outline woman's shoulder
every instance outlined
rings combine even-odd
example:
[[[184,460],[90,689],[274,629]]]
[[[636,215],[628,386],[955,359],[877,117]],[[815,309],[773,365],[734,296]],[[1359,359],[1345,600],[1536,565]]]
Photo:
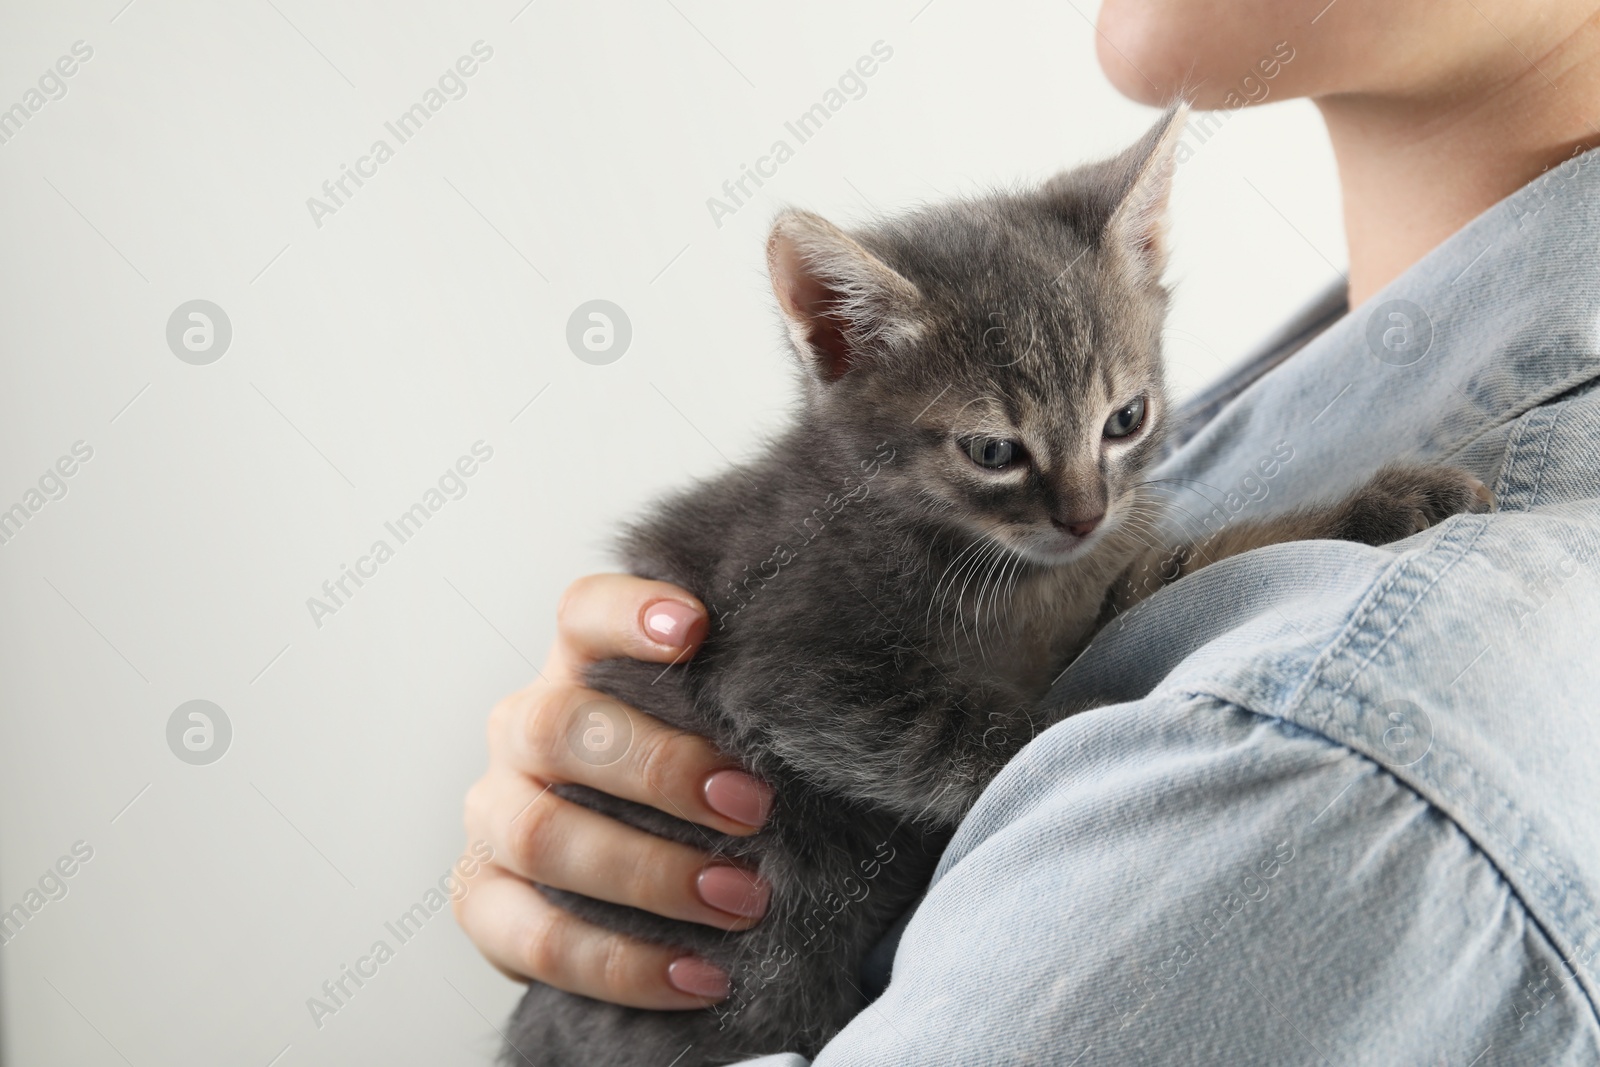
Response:
[[[1328,736],[1213,696],[1160,693],[1069,718],[1044,733],[997,778],[960,830],[899,946],[888,991],[820,1056],[818,1063],[1023,1062],[1127,1063],[1180,1047],[1191,1062],[1365,1062],[1380,1048],[1384,1062],[1470,1062],[1491,1046],[1502,1062],[1590,1063],[1600,1056],[1600,1023],[1572,968],[1588,966],[1548,933],[1540,913],[1508,888],[1497,862],[1446,813],[1387,766]]]

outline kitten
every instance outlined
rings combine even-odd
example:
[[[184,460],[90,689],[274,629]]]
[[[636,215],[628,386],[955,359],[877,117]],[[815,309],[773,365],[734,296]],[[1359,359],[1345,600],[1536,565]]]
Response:
[[[712,1065],[785,1050],[810,1056],[864,1006],[858,971],[867,952],[922,891],[951,832],[988,781],[1046,723],[1035,710],[1051,681],[1111,615],[1207,561],[1282,539],[1336,537],[1384,544],[1459,511],[1487,508],[1487,489],[1463,472],[1441,467],[1392,467],[1344,502],[1255,525],[1235,524],[1192,546],[1146,543],[1160,512],[1142,477],[1158,451],[1167,410],[1161,363],[1165,208],[1184,111],[1175,109],[1121,156],[1060,175],[1037,190],[936,206],[850,234],[811,214],[791,210],[776,221],[767,250],[772,285],[804,377],[804,398],[793,426],[755,459],[666,501],[627,534],[624,555],[634,573],[675,583],[697,594],[712,612],[710,637],[689,663],[666,668],[622,659],[595,665],[589,683],[621,701],[704,736],[776,789],[775,806],[763,831],[738,840],[578,786],[559,786],[561,795],[661,836],[713,851],[758,870],[772,887],[768,916],[748,932],[726,933],[543,887],[545,894],[588,921],[697,953],[728,972],[733,992],[723,1004],[692,1012],[636,1011],[532,984],[513,1021],[505,1062],[547,1065]]]

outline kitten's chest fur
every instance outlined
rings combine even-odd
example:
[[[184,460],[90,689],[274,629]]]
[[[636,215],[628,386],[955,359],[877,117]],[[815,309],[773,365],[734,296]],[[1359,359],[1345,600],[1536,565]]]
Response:
[[[1023,560],[989,540],[964,533],[920,530],[904,535],[895,551],[886,555],[878,574],[852,575],[835,556],[857,558],[851,545],[820,553],[808,575],[823,596],[849,589],[866,611],[882,616],[885,628],[910,641],[941,670],[977,683],[1008,684],[1037,698],[1091,636],[1108,587],[1132,557],[1122,538],[1107,538],[1090,553],[1067,564],[1049,567]],[[858,539],[867,547],[882,533],[878,518],[864,513],[851,529],[838,531],[841,539]],[[882,595],[868,596],[866,583],[875,581]],[[870,551],[859,554],[863,564],[874,557]]]
[[[672,669],[692,693],[694,709],[682,726],[704,732],[760,770],[777,755],[798,762],[801,775],[828,789],[842,780],[817,758],[821,736],[835,726],[852,728],[820,747],[824,760],[885,761],[898,753],[906,763],[936,762],[946,753],[910,751],[941,738],[953,747],[968,714],[1004,718],[1005,748],[1014,751],[1038,729],[1031,710],[1059,672],[1092,636],[1109,587],[1141,547],[1129,533],[1108,529],[1086,553],[1063,564],[1047,567],[1002,550],[994,540],[908,516],[875,495],[871,478],[789,465],[780,449],[775,460],[728,474],[681,496],[630,535],[626,557],[636,572],[682,585],[706,602],[712,622],[706,645],[689,665]],[[850,722],[853,710],[880,723]]]

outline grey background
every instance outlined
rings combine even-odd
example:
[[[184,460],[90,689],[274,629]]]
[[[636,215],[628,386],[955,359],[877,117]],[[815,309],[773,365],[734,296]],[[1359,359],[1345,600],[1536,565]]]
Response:
[[[519,988],[489,968],[442,911],[319,1030],[305,1004],[437,881],[461,849],[460,798],[483,764],[483,720],[492,701],[529,681],[551,635],[554,600],[572,576],[606,566],[606,532],[653,493],[749,451],[786,408],[791,383],[761,266],[765,227],[781,203],[803,204],[841,221],[983,186],[1030,180],[1124,145],[1154,117],[1106,87],[1093,59],[1093,4],[954,0],[759,6],[652,0],[601,6],[546,1],[444,4],[109,1],[0,6],[0,108],[12,106],[80,39],[94,54],[0,151],[0,509],[12,506],[80,439],[94,454],[0,551],[0,909],[14,906],[80,840],[93,856],[0,952],[6,1064],[485,1063]],[[1343,256],[1330,153],[1307,104],[1232,115],[1180,168],[1175,208],[1173,378],[1181,393],[1202,384],[1334,276]],[[882,39],[894,54],[737,215],[716,226],[705,204]],[[356,558],[480,439],[494,457],[320,629],[305,602]],[[360,154],[479,39],[495,52],[426,126],[318,228],[305,203]],[[608,366],[581,362],[564,341],[572,310],[595,298],[616,302],[633,324],[629,350]],[[199,698],[224,708],[233,734],[223,759],[196,767],[168,749],[167,722],[178,705]],[[225,309],[232,346],[209,366],[179,361],[165,341],[168,316],[195,298]]]

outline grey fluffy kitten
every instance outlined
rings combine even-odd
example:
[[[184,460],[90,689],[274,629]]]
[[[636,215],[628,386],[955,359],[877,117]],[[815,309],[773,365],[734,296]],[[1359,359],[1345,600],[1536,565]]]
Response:
[[[546,888],[542,891],[585,920],[702,955],[731,975],[732,996],[702,1011],[656,1012],[620,1007],[532,984],[512,1023],[506,1062],[585,1066],[718,1064],[782,1050],[811,1055],[865,1005],[858,983],[862,958],[921,892],[950,833],[988,781],[1045,723],[1036,709],[1051,680],[1112,614],[1203,563],[1258,545],[1311,536],[1387,543],[1458,511],[1487,508],[1487,490],[1464,472],[1438,467],[1391,467],[1346,500],[1259,524],[1236,524],[1194,545],[1149,544],[1159,511],[1143,481],[1167,416],[1159,341],[1165,309],[1163,228],[1174,146],[1185,115],[1176,109],[1123,155],[1060,175],[1035,192],[991,196],[930,208],[848,234],[811,213],[788,212],[777,220],[767,249],[772,282],[805,383],[795,423],[756,459],[667,500],[626,535],[624,556],[632,572],[690,589],[712,610],[711,635],[691,662],[668,668],[620,659],[595,665],[593,687],[710,740],[776,789],[776,805],[765,828],[749,838],[723,837],[651,809],[568,785],[562,795],[638,827],[756,868],[772,887],[768,916],[749,931],[729,934]]]

